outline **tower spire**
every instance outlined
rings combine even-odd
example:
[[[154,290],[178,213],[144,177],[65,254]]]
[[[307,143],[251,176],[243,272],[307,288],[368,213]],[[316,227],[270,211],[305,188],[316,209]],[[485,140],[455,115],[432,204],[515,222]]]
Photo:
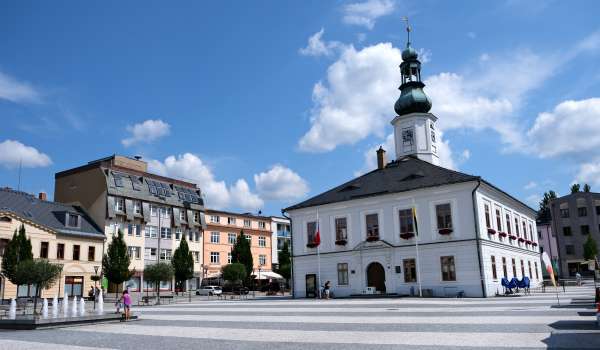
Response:
[[[401,19],[406,23],[407,41],[406,48],[410,47],[410,36],[411,28],[410,26],[408,17],[405,16]]]

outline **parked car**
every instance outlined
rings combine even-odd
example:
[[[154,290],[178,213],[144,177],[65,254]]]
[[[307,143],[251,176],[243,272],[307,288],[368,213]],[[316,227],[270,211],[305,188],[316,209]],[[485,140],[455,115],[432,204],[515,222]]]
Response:
[[[216,295],[220,295],[222,294],[222,290],[220,286],[204,286],[195,293],[198,295],[206,295],[211,296]]]

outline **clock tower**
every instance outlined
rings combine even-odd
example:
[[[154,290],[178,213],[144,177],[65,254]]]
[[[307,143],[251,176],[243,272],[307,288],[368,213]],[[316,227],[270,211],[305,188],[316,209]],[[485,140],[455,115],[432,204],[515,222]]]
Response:
[[[398,159],[408,155],[412,155],[439,166],[439,161],[437,137],[437,132],[435,124],[438,118],[429,112],[432,106],[430,99],[423,91],[425,85],[421,80],[421,63],[418,58],[418,54],[415,49],[411,47],[410,34],[411,28],[407,26],[408,39],[406,47],[402,53],[402,62],[400,66],[402,81],[400,88],[401,94],[394,106],[397,115],[391,122],[394,128],[396,154]]]

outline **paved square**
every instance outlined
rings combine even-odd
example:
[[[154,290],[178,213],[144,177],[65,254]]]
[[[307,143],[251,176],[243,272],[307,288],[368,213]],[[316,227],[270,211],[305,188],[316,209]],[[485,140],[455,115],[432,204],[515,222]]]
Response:
[[[142,316],[140,321],[33,331],[0,331],[0,349],[63,349],[68,350],[91,349],[271,349],[398,349],[399,344],[404,349],[454,349],[470,347],[491,349],[522,348],[548,348],[600,349],[600,328],[596,328],[592,286],[572,287],[561,295],[561,306],[557,308],[555,293],[534,293],[530,296],[483,299],[416,299],[412,298],[390,299],[291,300],[199,301],[135,309]]]

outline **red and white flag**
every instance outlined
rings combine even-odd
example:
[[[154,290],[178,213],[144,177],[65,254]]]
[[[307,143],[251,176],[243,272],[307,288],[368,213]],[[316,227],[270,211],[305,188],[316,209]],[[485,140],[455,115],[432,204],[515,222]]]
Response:
[[[320,244],[321,239],[320,238],[320,230],[318,224],[317,225],[317,229],[314,237],[313,244],[314,242],[315,246],[319,246]]]
[[[552,282],[555,287],[556,287],[556,282],[554,277],[554,273],[552,263],[547,253],[545,251],[542,255],[542,260],[545,266],[546,270],[550,276]]]

